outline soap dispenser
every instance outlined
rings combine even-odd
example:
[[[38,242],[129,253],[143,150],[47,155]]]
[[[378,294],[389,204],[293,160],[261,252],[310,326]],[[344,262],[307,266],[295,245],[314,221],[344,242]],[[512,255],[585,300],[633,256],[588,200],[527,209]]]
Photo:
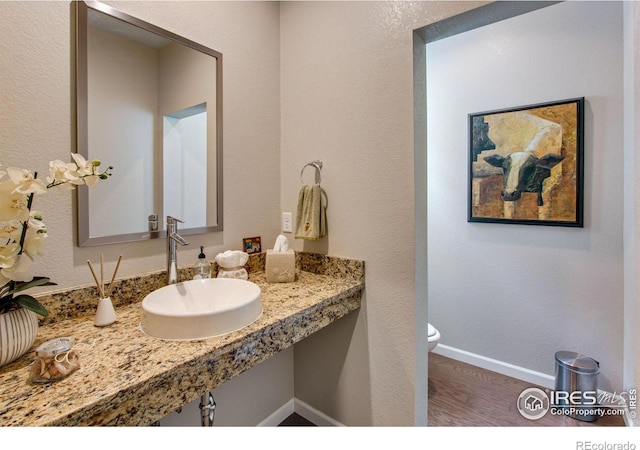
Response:
[[[195,265],[195,270],[193,279],[201,279],[210,278],[211,268],[210,263],[206,261],[206,256],[204,253],[204,248],[202,245],[200,248],[200,253],[198,257],[197,263]]]

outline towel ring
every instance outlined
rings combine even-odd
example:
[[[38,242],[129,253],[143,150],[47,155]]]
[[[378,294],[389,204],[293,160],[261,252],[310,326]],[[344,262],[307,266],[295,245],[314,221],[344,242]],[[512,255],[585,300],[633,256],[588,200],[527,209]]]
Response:
[[[304,183],[303,178],[303,174],[305,169],[307,166],[311,166],[315,168],[316,170],[316,174],[318,179],[317,183],[320,184],[321,182],[321,172],[323,164],[321,160],[316,160],[308,163],[304,165],[301,171],[300,176],[300,180],[303,185]]]

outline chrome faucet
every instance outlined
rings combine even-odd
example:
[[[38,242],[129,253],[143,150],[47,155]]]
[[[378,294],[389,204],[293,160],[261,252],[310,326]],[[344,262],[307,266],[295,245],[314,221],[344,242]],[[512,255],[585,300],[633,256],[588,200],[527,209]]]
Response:
[[[177,233],[177,222],[185,223],[181,220],[167,215],[167,223],[166,227],[167,233],[167,268],[168,284],[173,284],[177,283],[177,249],[176,242],[184,246],[190,243]]]

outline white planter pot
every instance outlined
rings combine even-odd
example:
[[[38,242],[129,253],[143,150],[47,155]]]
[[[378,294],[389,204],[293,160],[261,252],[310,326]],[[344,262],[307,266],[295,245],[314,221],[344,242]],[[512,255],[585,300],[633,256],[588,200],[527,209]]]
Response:
[[[31,311],[24,308],[20,308],[6,313],[0,314],[0,367],[5,365],[15,360],[26,353],[32,346],[36,339],[38,328],[38,322],[37,315]]]

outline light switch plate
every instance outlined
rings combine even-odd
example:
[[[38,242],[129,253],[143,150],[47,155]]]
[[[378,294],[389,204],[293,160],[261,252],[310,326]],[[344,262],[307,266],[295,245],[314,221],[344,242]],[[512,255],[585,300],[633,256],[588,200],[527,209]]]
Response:
[[[292,232],[292,213],[290,212],[283,212],[282,219],[282,231],[285,232]]]

